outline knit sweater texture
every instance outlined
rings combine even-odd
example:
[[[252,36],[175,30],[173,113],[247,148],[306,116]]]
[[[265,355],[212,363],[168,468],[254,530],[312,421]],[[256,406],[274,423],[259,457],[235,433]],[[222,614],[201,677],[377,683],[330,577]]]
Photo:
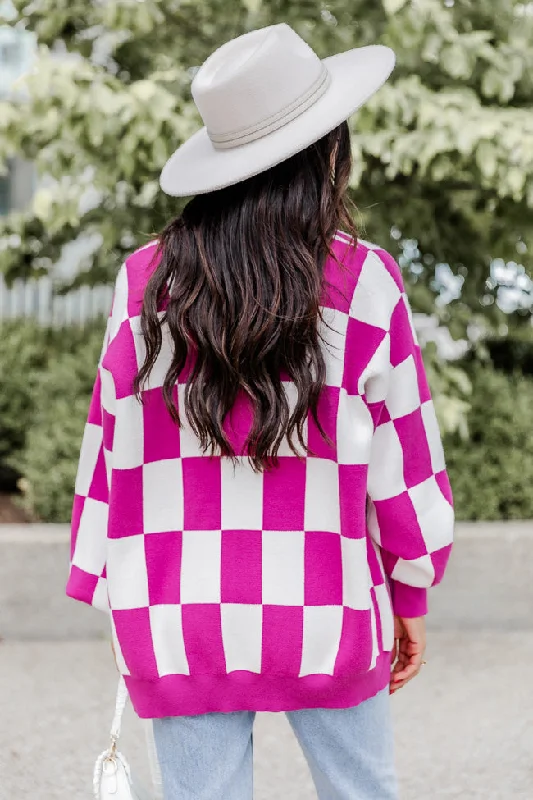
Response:
[[[353,707],[388,685],[394,636],[393,614],[410,617],[427,613],[426,590],[442,579],[452,544],[453,509],[439,429],[399,267],[385,250],[338,233],[325,266],[320,328],[327,375],[317,414],[332,443],[325,442],[310,414],[304,432],[311,453],[296,455],[283,443],[277,467],[254,473],[246,457],[245,443],[251,424],[251,409],[245,397],[240,395],[224,426],[238,454],[237,465],[228,458],[203,452],[183,413],[179,429],[167,411],[161,389],[172,355],[170,334],[164,325],[162,350],[139,403],[131,384],[146,355],[140,322],[144,291],[157,259],[157,242],[136,251],[120,269],[81,450],[72,516],[71,565],[66,594],[108,612],[118,665],[138,715],[147,718],[242,710],[280,711],[316,707]],[[175,386],[174,399],[182,411],[187,369]],[[297,401],[294,385],[287,379],[282,383],[291,407]]]

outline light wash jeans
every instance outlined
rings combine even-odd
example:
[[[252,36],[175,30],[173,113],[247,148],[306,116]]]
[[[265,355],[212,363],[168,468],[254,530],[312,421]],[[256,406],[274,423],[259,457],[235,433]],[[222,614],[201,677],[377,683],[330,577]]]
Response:
[[[348,709],[308,709],[286,713],[309,765],[319,800],[398,800],[393,753],[393,740],[389,694],[387,689],[357,707]],[[208,714],[190,717],[171,717],[153,720],[155,741],[162,774],[165,800],[253,800],[253,749],[252,734],[255,712],[233,712]]]

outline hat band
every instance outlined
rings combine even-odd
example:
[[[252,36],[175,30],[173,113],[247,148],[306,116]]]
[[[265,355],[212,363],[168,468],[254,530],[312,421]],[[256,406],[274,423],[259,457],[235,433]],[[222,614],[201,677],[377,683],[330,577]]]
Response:
[[[231,149],[258,140],[279,129],[302,114],[316,103],[326,92],[331,82],[331,77],[325,65],[322,62],[322,70],[318,78],[304,94],[279,111],[256,124],[247,128],[223,134],[215,134],[207,130],[210,139],[216,150]]]

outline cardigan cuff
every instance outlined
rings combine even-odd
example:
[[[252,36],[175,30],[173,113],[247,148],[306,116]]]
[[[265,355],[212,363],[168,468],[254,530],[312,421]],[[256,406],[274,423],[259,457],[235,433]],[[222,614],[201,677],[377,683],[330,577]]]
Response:
[[[424,616],[428,613],[427,594],[427,589],[423,588],[409,586],[394,579],[390,581],[390,585],[394,614],[401,617],[410,618]]]

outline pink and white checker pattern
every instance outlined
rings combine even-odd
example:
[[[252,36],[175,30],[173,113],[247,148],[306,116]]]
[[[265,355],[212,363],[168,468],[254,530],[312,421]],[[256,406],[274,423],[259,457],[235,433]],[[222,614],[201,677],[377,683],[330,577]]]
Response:
[[[157,248],[154,243],[134,253],[121,268],[82,446],[72,518],[72,558],[67,594],[109,612],[117,657],[139,715],[149,717],[246,708],[281,710],[301,707],[354,705],[387,685],[393,634],[393,611],[408,617],[426,613],[426,588],[441,580],[452,544],[453,510],[438,427],[398,265],[382,250],[339,234],[333,246],[342,267],[332,258],[326,263],[322,329],[328,379],[320,401],[319,416],[334,445],[325,443],[311,418],[305,432],[313,454],[298,459],[285,444],[276,470],[254,474],[245,457],[244,444],[250,423],[250,408],[240,397],[227,422],[227,430],[240,455],[236,468],[229,459],[204,455],[187,423],[179,430],[167,413],[160,390],[172,352],[167,338],[140,405],[132,394],[132,380],[144,358],[140,321],[143,293]],[[179,406],[183,404],[184,375],[174,393]],[[290,402],[296,402],[293,384],[283,384]]]

